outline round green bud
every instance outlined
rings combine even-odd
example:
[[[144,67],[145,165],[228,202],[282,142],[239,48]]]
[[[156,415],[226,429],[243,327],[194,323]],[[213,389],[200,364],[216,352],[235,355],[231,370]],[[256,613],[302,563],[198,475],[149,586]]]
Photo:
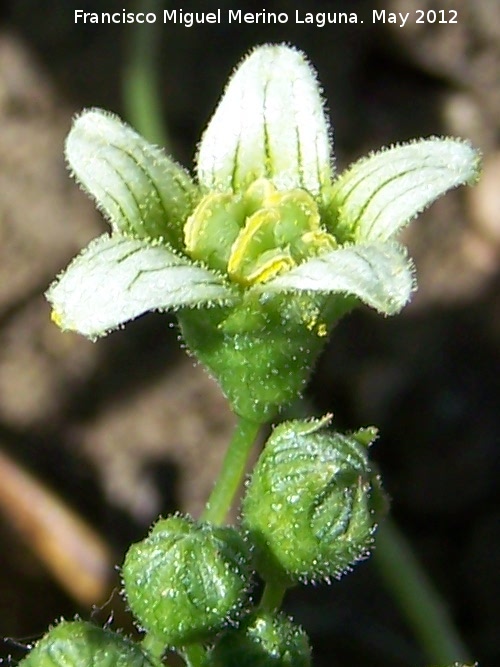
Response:
[[[139,646],[127,638],[108,629],[104,629],[85,621],[63,621],[53,628],[39,641],[25,658],[19,663],[19,667],[80,667],[84,666],[101,667],[150,667],[151,664],[148,657]]]
[[[218,527],[195,522],[189,517],[173,516],[166,519],[158,521],[147,538],[131,546],[126,556],[122,572],[125,596],[132,611],[143,628],[168,646],[183,646],[209,637],[239,617],[249,589],[249,549],[240,534],[233,527]]]
[[[309,667],[311,663],[311,651],[307,636],[303,630],[282,614],[275,615],[264,612],[259,612],[246,619],[238,628],[226,631],[211,650],[208,660],[208,667]]]
[[[330,418],[326,417],[319,421],[296,421],[283,423],[274,430],[254,470],[243,502],[242,523],[255,547],[257,570],[266,581],[281,578],[285,585],[303,581],[327,580],[331,577],[338,577],[358,560],[366,556],[373,539],[374,521],[370,497],[373,476],[368,462],[367,449],[376,436],[376,429],[365,429],[349,435],[331,432],[324,429]]]

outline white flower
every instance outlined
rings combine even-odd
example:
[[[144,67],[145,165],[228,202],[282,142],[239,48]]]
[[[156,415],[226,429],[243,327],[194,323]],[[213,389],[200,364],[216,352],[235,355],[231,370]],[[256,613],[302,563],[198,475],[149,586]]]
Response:
[[[232,384],[239,365],[245,370],[266,340],[283,340],[266,366],[265,376],[246,377],[246,385],[269,383],[285,369],[290,376],[301,366],[300,378],[292,383],[286,398],[296,395],[322,345],[316,340],[325,336],[340,316],[361,302],[387,315],[397,313],[407,302],[414,287],[412,264],[395,238],[403,226],[448,189],[478,180],[479,157],[469,144],[460,140],[432,138],[384,149],[359,161],[337,177],[334,172],[331,136],[316,75],[301,52],[283,45],[257,47],[235,71],[201,140],[194,179],[158,148],[152,146],[114,115],[98,110],[86,111],[75,120],[65,148],[71,171],[111,224],[112,232],[95,240],[66,268],[46,293],[59,326],[95,338],[150,310],[177,310],[187,344],[217,376],[235,407]],[[233,354],[228,367],[224,354],[203,347],[205,338],[212,340],[222,335],[217,344]],[[303,364],[290,363],[299,348],[305,350]],[[280,392],[268,401],[277,405],[284,399]]]

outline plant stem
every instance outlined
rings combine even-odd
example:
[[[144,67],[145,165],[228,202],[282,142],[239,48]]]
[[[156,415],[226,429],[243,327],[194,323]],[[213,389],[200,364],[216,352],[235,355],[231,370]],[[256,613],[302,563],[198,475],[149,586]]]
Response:
[[[251,448],[259,431],[261,424],[239,417],[235,430],[224,460],[220,473],[200,519],[217,524],[223,523],[244,476]]]
[[[183,648],[182,653],[188,667],[202,667],[205,663],[206,655],[206,651],[204,647],[200,644],[194,644]]]
[[[259,605],[259,609],[266,611],[273,612],[279,609],[282,603],[285,594],[287,590],[287,586],[283,585],[281,581],[268,581],[265,586]]]
[[[150,659],[152,664],[159,667],[163,664],[161,659],[163,654],[165,650],[165,646],[164,642],[160,640],[156,637],[149,633],[144,636],[141,642],[143,650],[147,653]]]
[[[162,146],[168,150],[168,139],[164,123],[159,94],[158,69],[157,65],[160,58],[159,50],[161,37],[161,26],[158,22],[154,24],[136,24],[131,32],[127,45],[127,50],[122,78],[122,92],[126,116],[128,120],[139,133],[151,142]],[[137,0],[135,8],[147,14],[149,12],[160,13],[165,0]]]
[[[374,552],[374,560],[387,587],[400,607],[430,661],[439,664],[451,664],[457,661],[467,662],[470,658],[467,650],[453,625],[445,604],[415,557],[409,545],[394,523],[390,519],[385,519],[376,535],[376,548]]]

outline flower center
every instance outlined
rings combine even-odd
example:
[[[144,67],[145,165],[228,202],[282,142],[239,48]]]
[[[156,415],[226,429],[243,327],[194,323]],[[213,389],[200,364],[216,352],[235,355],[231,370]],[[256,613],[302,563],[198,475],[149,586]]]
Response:
[[[232,280],[246,286],[267,281],[282,272],[287,271],[310,257],[335,248],[337,244],[333,237],[321,228],[319,210],[314,200],[305,190],[278,191],[271,182],[265,179],[257,179],[242,193],[210,193],[203,198],[185,224],[184,235],[186,251],[193,259],[200,260],[213,269],[227,273]]]

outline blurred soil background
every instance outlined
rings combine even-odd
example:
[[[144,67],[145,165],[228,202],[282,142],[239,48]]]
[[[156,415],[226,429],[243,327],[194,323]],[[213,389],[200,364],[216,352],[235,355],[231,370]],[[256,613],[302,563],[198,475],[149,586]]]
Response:
[[[266,2],[267,11],[358,11],[365,24],[354,26],[261,25],[161,26],[160,95],[174,156],[191,166],[196,143],[233,66],[251,46],[267,41],[287,41],[303,49],[318,70],[331,113],[339,169],[370,150],[412,137],[448,134],[467,138],[484,153],[484,174],[477,188],[457,190],[435,204],[403,235],[418,268],[420,290],[402,316],[385,320],[362,310],[340,323],[318,365],[307,397],[318,412],[333,411],[339,428],[379,425],[381,436],[373,450],[392,500],[393,512],[446,601],[473,657],[485,667],[500,665],[499,362],[500,318],[499,276],[500,234],[500,4],[496,0],[412,1],[296,3]],[[0,11],[0,621],[3,655],[20,659],[23,645],[40,635],[55,618],[77,614],[103,622],[113,613],[122,621],[117,576],[110,564],[119,563],[129,543],[142,537],[155,516],[178,508],[198,514],[220,463],[233,421],[213,381],[178,349],[173,317],[148,315],[94,345],[73,334],[62,334],[51,322],[43,291],[74,254],[107,226],[69,177],[63,161],[63,141],[75,111],[98,105],[124,115],[122,81],[133,26],[74,25],[73,10],[110,11],[136,8],[115,0],[8,0]],[[369,560],[333,586],[291,592],[286,609],[309,630],[315,650],[315,667],[416,667],[427,664]],[[76,570],[57,580],[39,557],[44,545],[66,543],[68,533],[53,513],[44,519],[41,497],[31,495],[34,479],[92,527],[103,539],[93,544],[82,527],[89,554],[75,554]],[[458,10],[458,25],[415,25],[415,9]],[[405,27],[371,24],[371,11],[376,8],[413,13]],[[217,3],[190,2],[183,10],[240,9],[258,11],[255,7],[221,1]]]

